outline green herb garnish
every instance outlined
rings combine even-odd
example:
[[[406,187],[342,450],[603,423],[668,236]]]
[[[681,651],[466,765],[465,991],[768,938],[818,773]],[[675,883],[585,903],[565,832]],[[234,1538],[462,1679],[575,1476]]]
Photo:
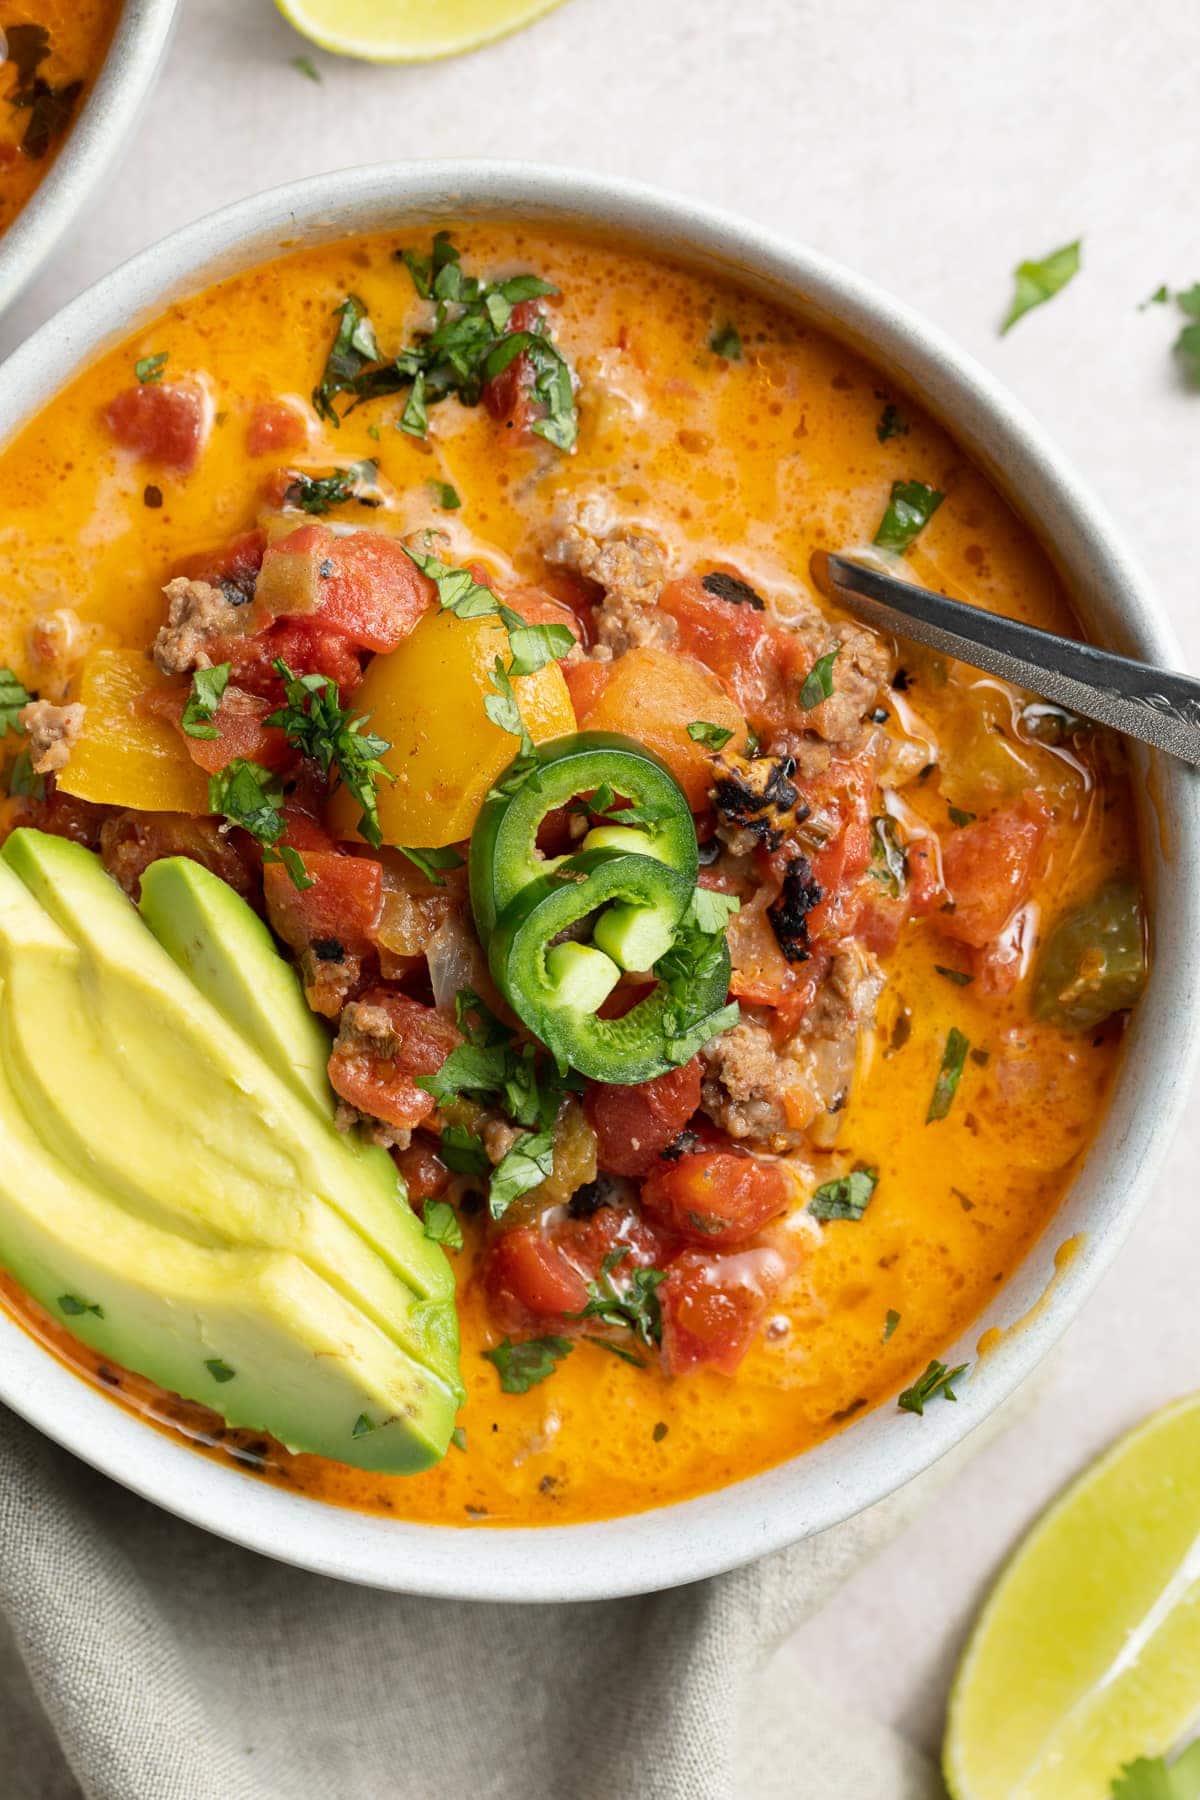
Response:
[[[451,1433],[450,1442],[452,1446],[461,1452],[465,1453],[467,1449],[467,1433],[464,1427],[456,1426]]]
[[[831,697],[833,690],[833,668],[840,650],[840,646],[817,659],[808,673],[801,688],[800,703],[802,710],[809,711]]]
[[[379,1428],[366,1414],[359,1414],[352,1428],[351,1435],[355,1439],[368,1434]]]
[[[237,1372],[220,1358],[205,1360],[204,1366],[217,1382],[222,1384],[234,1379]]]
[[[248,759],[236,758],[208,780],[208,802],[210,812],[221,815],[231,823],[244,829],[262,845],[264,862],[279,862],[285,867],[294,885],[301,891],[314,885],[297,850],[279,842],[284,830],[282,781],[279,775]]]
[[[327,778],[333,772],[362,810],[357,827],[366,841],[377,849],[382,843],[376,793],[377,781],[396,779],[380,760],[391,747],[390,742],[365,730],[370,716],[351,717],[350,709],[341,707],[335,682],[323,674],[295,675],[281,658],[272,665],[284,682],[285,705],[267,717],[265,724],[283,729],[290,743],[316,764]]]
[[[435,495],[438,505],[444,510],[456,510],[460,508],[462,503],[459,494],[452,484],[435,479],[431,479],[428,483]]]
[[[86,1314],[92,1314],[102,1319],[105,1315],[102,1306],[96,1303],[90,1303],[70,1293],[59,1296],[58,1303],[61,1311],[68,1316],[80,1316]]]
[[[970,1047],[969,1041],[957,1027],[952,1027],[947,1038],[939,1071],[926,1117],[926,1124],[944,1119],[948,1114],[956,1092]]]
[[[551,1128],[536,1132],[526,1132],[519,1136],[492,1172],[488,1194],[489,1213],[493,1219],[500,1219],[515,1200],[540,1185],[552,1172],[554,1152],[554,1133]]]
[[[630,1248],[618,1246],[604,1257],[598,1279],[587,1284],[588,1301],[582,1310],[566,1316],[580,1320],[594,1318],[606,1325],[631,1331],[638,1341],[650,1348],[661,1344],[662,1320],[657,1290],[666,1278],[666,1271],[636,1267],[630,1271],[628,1280],[619,1288],[613,1280],[613,1271],[632,1254]]]
[[[163,352],[140,359],[135,362],[135,374],[139,384],[152,385],[161,381],[169,358],[169,353]]]
[[[1000,328],[1001,336],[1005,333],[1028,312],[1050,300],[1062,290],[1079,270],[1081,263],[1081,239],[1055,250],[1042,259],[1022,262],[1014,271],[1015,283],[1014,295],[1008,312]]]
[[[1111,1779],[1110,1800],[1195,1800],[1200,1790],[1200,1739],[1191,1744],[1169,1767],[1162,1757],[1149,1758],[1139,1757],[1132,1763],[1123,1765],[1119,1774]]]
[[[20,711],[35,698],[24,686],[10,667],[0,668],[0,737],[10,732],[22,733],[24,729],[19,720]]]
[[[885,1317],[885,1323],[881,1341],[886,1344],[901,1322],[902,1315],[893,1309],[889,1309]]]
[[[357,396],[365,372],[383,360],[374,329],[363,302],[356,295],[349,295],[334,312],[338,325],[322,376],[312,395],[313,404],[318,416],[335,426],[340,425],[340,418],[334,406],[335,397],[345,393]]]
[[[903,893],[907,880],[907,858],[905,850],[898,837],[895,822],[887,815],[881,815],[872,820],[872,876],[895,898]]]
[[[972,812],[961,809],[953,805],[948,805],[948,816],[952,824],[958,828],[963,828],[975,822],[977,815]]]
[[[929,1365],[919,1380],[900,1394],[898,1398],[898,1408],[923,1417],[926,1403],[938,1395],[949,1401],[956,1402],[958,1397],[953,1391],[951,1384],[964,1374],[969,1365],[965,1363],[952,1368],[934,1359]]]
[[[422,1217],[425,1237],[454,1251],[462,1250],[464,1241],[461,1225],[454,1208],[450,1203],[440,1199],[430,1198],[425,1201]]]
[[[326,476],[317,477],[302,471],[289,471],[290,478],[283,496],[284,504],[311,515],[324,515],[335,507],[353,502],[373,510],[384,504],[377,491],[378,463],[373,459],[364,459],[345,468],[335,468]]]
[[[491,1170],[491,1164],[480,1137],[463,1125],[446,1124],[442,1130],[438,1153],[441,1159],[451,1171],[479,1178],[489,1177]]]
[[[946,966],[934,964],[935,972],[955,985],[962,987],[971,984],[975,977],[969,973]]]
[[[898,407],[889,402],[883,409],[876,426],[876,435],[879,442],[884,443],[897,436],[908,435],[910,428],[908,421]]]
[[[742,341],[736,328],[731,322],[727,322],[714,331],[710,339],[709,347],[714,354],[727,361],[741,360],[743,353]]]
[[[878,1171],[871,1168],[859,1168],[843,1176],[824,1183],[816,1189],[808,1208],[810,1214],[822,1221],[848,1220],[857,1221],[862,1218],[878,1185]]]
[[[571,1353],[573,1346],[569,1339],[559,1336],[548,1335],[543,1337],[514,1342],[507,1337],[498,1346],[481,1354],[497,1368],[502,1392],[522,1395],[550,1376],[558,1363]]]
[[[441,872],[464,866],[462,856],[450,846],[425,848],[397,845],[396,849],[412,863],[435,886],[445,886]]]
[[[193,673],[190,691],[183,710],[181,722],[183,732],[196,739],[215,740],[220,736],[218,729],[210,723],[218,710],[227,687],[231,671],[231,663],[224,663],[197,670]]]
[[[686,730],[689,738],[715,752],[721,750],[730,740],[734,734],[731,728],[725,728],[709,722],[697,720],[689,723]]]
[[[1175,296],[1178,306],[1191,321],[1180,330],[1173,347],[1175,354],[1179,360],[1191,385],[1200,387],[1200,282],[1190,288],[1179,292]]]
[[[291,58],[291,66],[308,80],[319,85],[323,83],[323,77],[311,57],[304,55],[299,55]]]
[[[875,546],[897,553],[905,552],[928,523],[944,498],[943,494],[919,480],[893,482],[889,502],[873,540]]]

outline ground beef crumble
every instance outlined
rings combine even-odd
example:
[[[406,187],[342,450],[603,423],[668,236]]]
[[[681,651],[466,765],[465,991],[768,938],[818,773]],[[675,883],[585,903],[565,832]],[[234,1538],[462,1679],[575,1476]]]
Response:
[[[163,674],[176,675],[211,666],[213,659],[211,652],[222,639],[240,629],[240,609],[221,588],[201,580],[177,576],[163,588],[168,604],[167,620],[156,636],[152,650],[153,660]]]
[[[66,766],[73,748],[82,732],[86,711],[85,707],[77,702],[60,705],[38,698],[25,705],[19,715],[19,721],[25,732],[33,771],[39,775],[56,773]]]
[[[604,591],[595,609],[596,642],[591,653],[595,660],[608,661],[632,647],[669,648],[679,635],[675,619],[658,610],[658,600],[667,576],[666,550],[654,536],[637,526],[613,523],[602,498],[594,495],[572,502],[558,513],[542,546],[546,562],[570,570],[597,584]]]

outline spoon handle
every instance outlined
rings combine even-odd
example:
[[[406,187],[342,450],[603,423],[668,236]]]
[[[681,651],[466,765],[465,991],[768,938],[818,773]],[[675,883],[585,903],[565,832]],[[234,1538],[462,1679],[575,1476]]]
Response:
[[[843,555],[816,552],[811,561],[815,584],[869,626],[924,643],[972,666],[1007,679],[1086,718],[1115,729],[1194,765],[1200,765],[1200,681],[1184,674],[1163,670],[948,598]]]

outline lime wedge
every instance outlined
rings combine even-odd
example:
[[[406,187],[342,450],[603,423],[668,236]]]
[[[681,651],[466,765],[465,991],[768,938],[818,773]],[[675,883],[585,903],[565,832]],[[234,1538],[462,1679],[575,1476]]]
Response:
[[[560,4],[562,0],[276,0],[280,10],[293,27],[328,52],[379,62],[425,61],[466,52],[523,27]]]
[[[1103,1800],[1124,1763],[1165,1753],[1193,1727],[1200,1711],[1200,1394],[1158,1412],[1120,1441],[1079,1479],[1036,1525],[999,1579],[975,1627],[953,1687],[944,1755],[945,1780],[956,1800]]]

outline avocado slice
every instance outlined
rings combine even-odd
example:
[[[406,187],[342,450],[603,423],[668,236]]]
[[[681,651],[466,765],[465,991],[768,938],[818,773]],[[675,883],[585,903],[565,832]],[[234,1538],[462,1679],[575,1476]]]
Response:
[[[170,857],[151,864],[142,877],[140,911],[145,922],[185,975],[303,1099],[315,1105],[322,1118],[328,1119],[333,1103],[327,1072],[330,1037],[306,1003],[296,971],[278,952],[269,930],[247,902],[224,881],[188,857]]]
[[[0,886],[0,967],[4,975],[0,1033],[11,1085],[48,1150],[148,1222],[198,1243],[292,1251],[454,1394],[459,1394],[453,1276],[443,1252],[424,1237],[388,1157],[381,1160],[318,1116],[239,1036],[178,969],[92,854],[66,841],[23,829],[7,840],[2,861],[22,879]]]
[[[443,1455],[454,1423],[455,1397],[293,1254],[229,1246],[204,1246],[161,1230],[126,1212],[118,1200],[61,1165],[33,1130],[0,1067],[0,1262],[49,1313],[107,1360],[136,1370],[171,1391],[212,1406],[232,1425],[268,1432],[291,1449],[317,1453],[372,1471],[407,1474],[430,1466]],[[14,879],[0,865],[0,881]]]

